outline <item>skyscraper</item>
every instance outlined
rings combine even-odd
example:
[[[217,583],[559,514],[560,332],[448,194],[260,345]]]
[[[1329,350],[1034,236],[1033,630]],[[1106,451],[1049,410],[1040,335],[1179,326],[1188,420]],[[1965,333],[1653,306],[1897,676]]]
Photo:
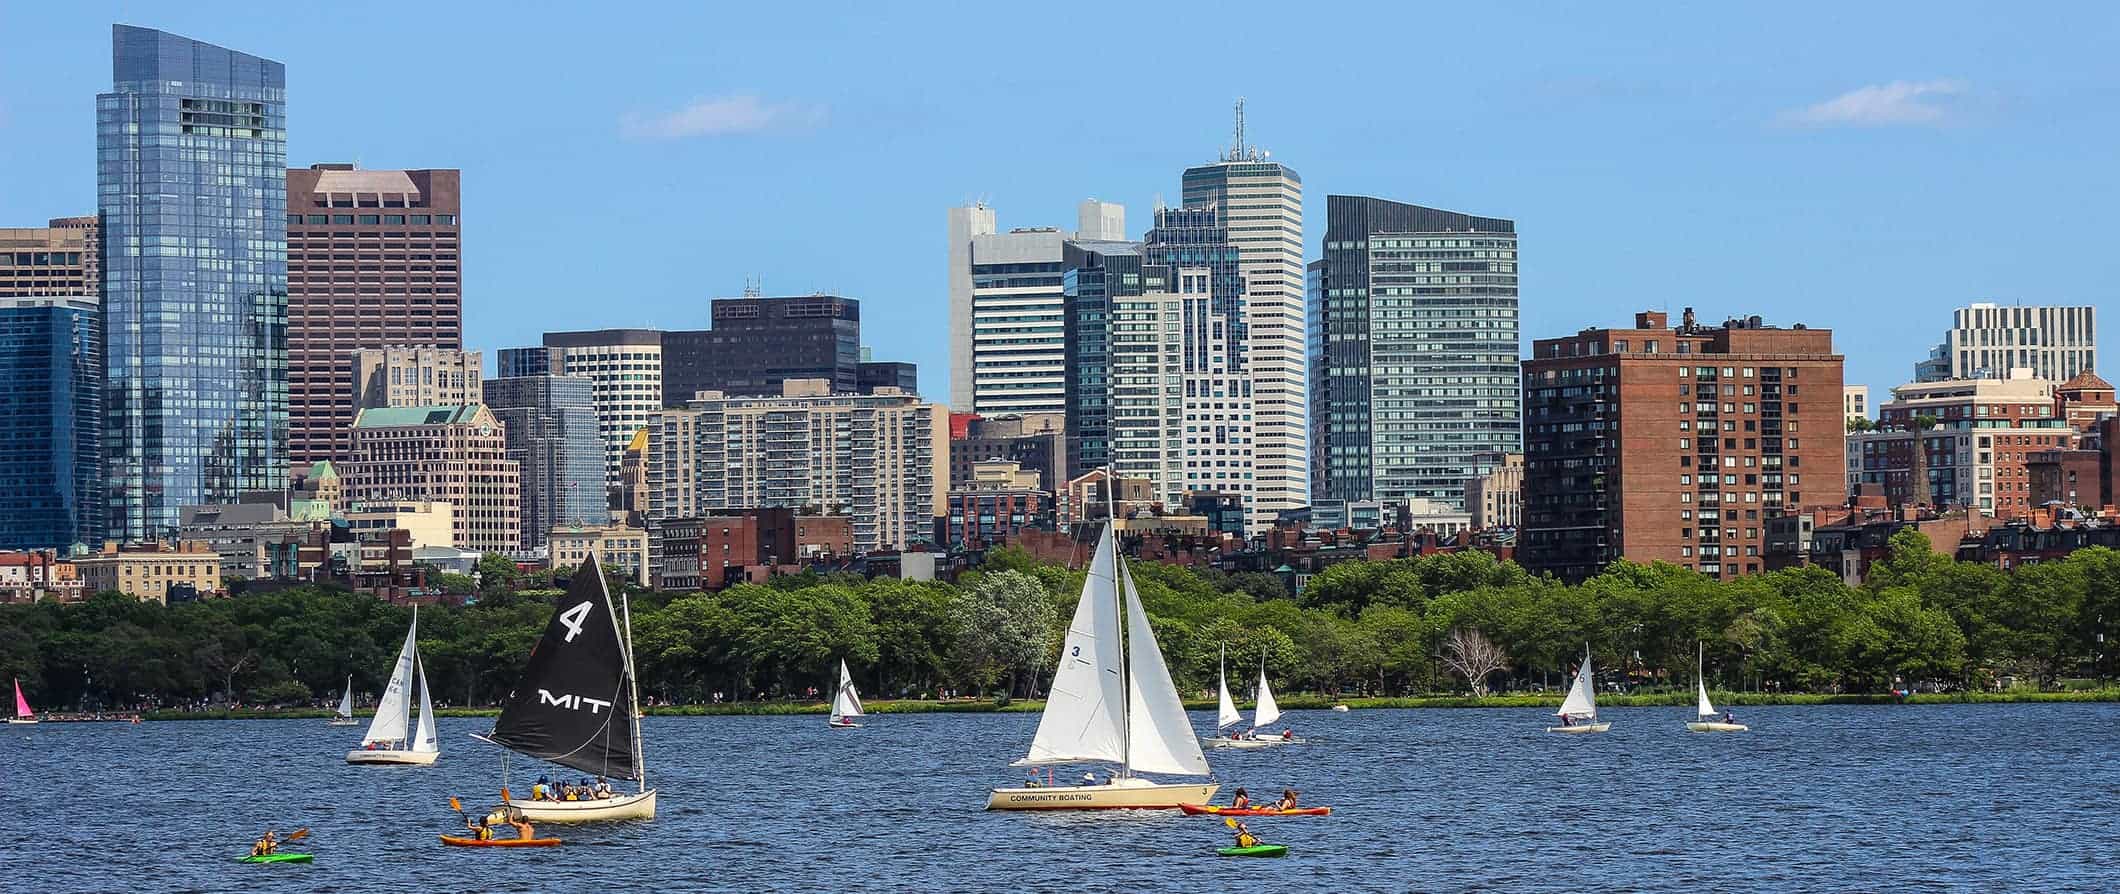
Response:
[[[619,487],[626,449],[636,433],[646,427],[652,415],[663,407],[662,331],[642,329],[611,329],[603,330],[545,333],[542,348],[502,349],[498,366],[502,377],[548,374],[583,376],[593,380],[593,400],[606,462],[607,486]]]
[[[855,393],[859,387],[861,306],[856,299],[827,295],[766,297],[750,294],[742,297],[716,298],[711,302],[711,330],[664,332],[662,340],[663,406],[681,407],[700,390],[718,390],[733,396],[775,396],[787,379],[825,379],[836,393]]]
[[[1321,324],[1312,369],[1313,502],[1430,499],[1464,509],[1464,481],[1491,473],[1495,457],[1522,452],[1518,362],[1519,336],[1516,243],[1513,222],[1364,197],[1330,195],[1324,258],[1311,266],[1313,318]]]
[[[1215,208],[1239,252],[1248,327],[1247,341],[1240,347],[1253,387],[1257,474],[1256,513],[1269,523],[1277,513],[1307,505],[1311,499],[1308,421],[1310,417],[1307,363],[1302,179],[1290,166],[1268,160],[1265,153],[1245,142],[1241,100],[1233,143],[1215,162],[1186,169],[1182,177],[1182,202],[1188,208]]]
[[[1953,325],[1927,359],[1916,364],[1915,382],[1927,382],[1966,379],[2009,379],[2011,369],[2031,369],[2033,377],[2057,383],[2096,368],[2096,323],[2094,306],[2002,306],[1992,303],[1976,303],[1953,310]]]
[[[92,294],[69,297],[0,297],[0,380],[7,383],[0,391],[0,549],[63,548],[75,543],[99,544],[106,524],[100,439],[103,426],[103,363],[100,303]]]
[[[952,409],[987,414],[1061,412],[1065,401],[1066,349],[1064,329],[1065,302],[1061,285],[1064,233],[1053,227],[1022,228],[996,233],[994,210],[978,205],[950,210]],[[1105,233],[1125,226],[1122,206],[1090,200],[1079,209],[1083,225]]]
[[[120,25],[113,27],[113,90],[97,99],[98,197],[103,229],[107,367],[106,444],[109,535],[131,541],[152,539],[176,528],[181,506],[236,501],[241,491],[273,489],[284,482],[287,434],[285,76],[283,64],[151,29]]]
[[[403,347],[462,349],[459,170],[357,170],[352,164],[320,164],[287,171],[289,456],[295,464],[347,457],[355,411],[353,361],[355,351]],[[477,402],[476,382],[469,396],[428,402],[434,404]]]
[[[538,375],[487,380],[484,384],[485,402],[505,431],[505,456],[519,464],[521,487],[521,548],[528,552],[545,546],[553,528],[566,525],[596,525],[608,521],[603,450],[598,436],[591,378],[572,376]]]
[[[349,365],[354,373],[349,392],[356,409],[391,407],[458,405],[481,402],[482,352],[435,348],[392,347],[384,349],[363,349],[352,352]]]

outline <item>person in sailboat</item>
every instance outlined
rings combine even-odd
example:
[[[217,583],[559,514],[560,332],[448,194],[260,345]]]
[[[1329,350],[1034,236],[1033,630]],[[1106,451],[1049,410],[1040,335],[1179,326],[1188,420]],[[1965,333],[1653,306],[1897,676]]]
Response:
[[[1235,790],[1230,807],[1234,809],[1245,809],[1251,807],[1251,801],[1247,791],[1244,787],[1240,787]]]
[[[548,777],[540,776],[532,788],[531,800],[536,801],[552,800]]]
[[[599,800],[607,800],[613,798],[613,791],[607,780],[602,777],[598,777],[594,789],[594,797]]]
[[[1730,710],[1726,709],[1723,715],[1722,722],[1725,724],[1729,724],[1734,725],[1734,713]]]
[[[1026,779],[1023,786],[1025,788],[1036,788],[1041,787],[1041,780],[1036,770],[1028,771]]]
[[[1291,728],[1285,728],[1281,735],[1282,741],[1293,741],[1295,737]]]
[[[1093,772],[1085,772],[1078,784],[1081,786],[1092,786],[1097,785],[1096,777]]]

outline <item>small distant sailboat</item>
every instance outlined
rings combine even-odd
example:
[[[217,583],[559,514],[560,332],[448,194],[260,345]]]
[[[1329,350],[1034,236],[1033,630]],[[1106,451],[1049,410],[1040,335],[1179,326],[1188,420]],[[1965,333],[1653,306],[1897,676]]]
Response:
[[[1224,647],[1219,678],[1219,700],[1216,735],[1202,738],[1201,743],[1210,748],[1254,749],[1268,747],[1271,743],[1241,736],[1231,736],[1223,733],[1224,729],[1242,723],[1243,717],[1235,705],[1228,686],[1226,672],[1226,647]]]
[[[1695,721],[1686,724],[1688,730],[1695,732],[1739,732],[1750,730],[1747,725],[1723,721],[1717,718],[1719,713],[1710,700],[1705,686],[1704,669],[1704,643],[1701,647],[1697,659],[1697,705]]]
[[[353,714],[352,675],[347,677],[347,686],[342,700],[334,714],[328,723],[332,726],[349,726],[356,725],[357,721]]]
[[[17,677],[14,681],[15,697],[15,715],[6,721],[12,725],[33,725],[39,722],[25,697]]]
[[[1266,653],[1262,652],[1251,739],[1272,744],[1299,744],[1304,741],[1293,736],[1275,736],[1269,732],[1262,737],[1260,730],[1279,720],[1282,714],[1268,682],[1266,671]]]
[[[1589,650],[1586,644],[1584,659],[1568,694],[1555,714],[1563,719],[1563,725],[1546,727],[1550,733],[1576,734],[1603,733],[1610,729],[1610,722],[1598,722],[1594,685],[1594,671]]]
[[[834,694],[828,726],[835,729],[858,728],[861,724],[855,720],[865,715],[849,670],[843,658],[840,665],[839,683]]]
[[[1030,786],[992,789],[986,808],[990,810],[1110,809],[1174,809],[1183,804],[1210,804],[1220,784],[1164,784],[1135,776],[1137,772],[1204,777],[1211,773],[1125,565],[1118,556],[1110,523],[1101,535],[1064,643],[1043,714],[1026,757],[1013,763],[1017,766],[1111,763],[1119,769],[1101,783],[1069,786]]]
[[[412,623],[391,676],[360,747],[346,753],[346,763],[360,765],[432,765],[439,756],[431,698],[417,646],[417,609],[415,605]],[[416,723],[413,722],[413,686],[416,680],[419,692],[419,705]],[[415,732],[408,741],[408,727]]]

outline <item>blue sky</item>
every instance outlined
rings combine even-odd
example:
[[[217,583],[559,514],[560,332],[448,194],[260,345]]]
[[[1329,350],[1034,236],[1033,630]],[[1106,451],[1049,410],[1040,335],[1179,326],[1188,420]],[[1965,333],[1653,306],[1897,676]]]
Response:
[[[707,302],[759,277],[768,295],[830,291],[863,299],[865,339],[880,358],[918,361],[928,395],[946,396],[944,209],[980,197],[997,207],[1002,226],[1073,225],[1075,202],[1090,196],[1127,203],[1137,233],[1157,195],[1176,200],[1179,172],[1228,142],[1231,101],[1247,96],[1252,140],[1304,175],[1314,257],[1327,193],[1360,193],[1518,221],[1526,340],[1627,321],[1637,308],[1694,306],[1709,321],[1744,313],[1834,329],[1853,383],[1898,385],[1948,322],[1948,307],[1974,300],[2099,305],[2108,359],[2115,355],[2120,119],[2120,10],[2099,3],[2026,9],[1980,4],[1705,4],[1681,8],[1596,4],[1195,5],[985,4],[969,9],[890,4],[339,4],[17,3],[0,26],[0,225],[94,211],[93,95],[109,88],[109,24],[157,27],[288,63],[291,165],[354,159],[365,166],[463,168],[467,340],[483,350],[534,342],[545,329],[705,326]]]

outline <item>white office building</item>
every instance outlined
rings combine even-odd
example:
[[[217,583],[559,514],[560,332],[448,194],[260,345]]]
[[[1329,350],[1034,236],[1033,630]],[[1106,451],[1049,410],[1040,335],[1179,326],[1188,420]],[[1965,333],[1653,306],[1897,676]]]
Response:
[[[1931,351],[1930,359],[1916,364],[1916,382],[1968,379],[2008,378],[2012,369],[2030,369],[2033,377],[2053,382],[2065,381],[2080,372],[2096,369],[2096,327],[2094,306],[2003,306],[1992,303],[1976,303],[1953,310],[1953,323],[1944,340]]]

